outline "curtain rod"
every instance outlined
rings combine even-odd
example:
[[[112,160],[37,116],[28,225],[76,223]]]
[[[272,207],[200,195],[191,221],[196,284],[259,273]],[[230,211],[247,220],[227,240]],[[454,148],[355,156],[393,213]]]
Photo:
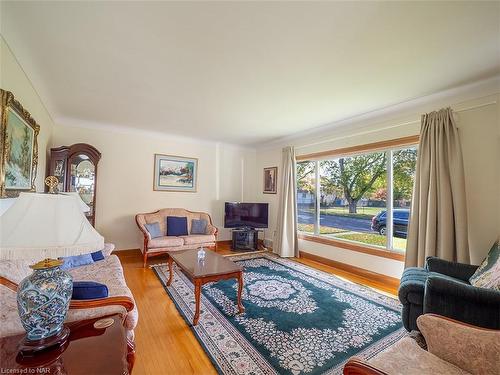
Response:
[[[421,122],[419,120],[413,120],[415,121],[410,121],[402,123],[396,125],[392,125],[381,128],[374,129],[362,131],[357,133],[338,137],[331,138],[312,143],[295,147],[295,149],[299,149],[314,146],[320,144],[327,143],[335,140],[339,140],[377,132],[394,128],[396,128],[413,124]],[[453,111],[454,113],[458,113],[491,105],[497,104],[497,100],[493,101],[468,107]]]

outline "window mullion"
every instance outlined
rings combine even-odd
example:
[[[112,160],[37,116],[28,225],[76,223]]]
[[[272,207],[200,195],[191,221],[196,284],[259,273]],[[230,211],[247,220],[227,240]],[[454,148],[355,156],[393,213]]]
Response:
[[[387,165],[387,186],[386,209],[386,246],[388,250],[393,250],[393,187],[393,150],[386,151]]]
[[[320,180],[319,161],[315,161],[315,212],[314,231],[315,235],[319,235],[320,233],[320,203],[321,199],[320,188]]]

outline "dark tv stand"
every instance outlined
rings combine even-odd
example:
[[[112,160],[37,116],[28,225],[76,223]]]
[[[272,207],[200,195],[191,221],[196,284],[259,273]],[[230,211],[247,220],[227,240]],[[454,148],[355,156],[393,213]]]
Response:
[[[232,250],[250,251],[254,251],[258,250],[258,233],[263,230],[252,228],[236,228],[232,230]]]

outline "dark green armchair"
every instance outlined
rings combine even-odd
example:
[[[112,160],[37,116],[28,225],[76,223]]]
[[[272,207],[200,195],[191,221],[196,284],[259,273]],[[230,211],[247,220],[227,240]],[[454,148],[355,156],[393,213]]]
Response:
[[[403,306],[402,316],[404,326],[408,331],[417,330],[416,319],[424,313],[434,313],[477,326],[492,329],[500,329],[500,292],[495,290],[475,287],[469,283],[469,279],[479,266],[450,262],[434,257],[427,257],[425,268],[410,267],[405,270],[401,280],[398,296]]]

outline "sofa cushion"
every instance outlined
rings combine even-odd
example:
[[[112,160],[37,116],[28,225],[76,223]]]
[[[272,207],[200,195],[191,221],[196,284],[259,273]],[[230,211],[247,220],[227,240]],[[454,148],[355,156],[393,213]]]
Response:
[[[186,245],[200,244],[207,243],[211,243],[215,242],[215,236],[213,235],[191,235],[187,236],[181,236],[181,237]]]
[[[134,300],[131,292],[126,283],[121,263],[116,255],[111,255],[103,260],[84,267],[73,268],[68,271],[72,277],[74,282],[79,281],[92,281],[106,285],[109,292],[109,297],[120,296],[127,296]],[[125,317],[125,327],[130,330],[133,330],[137,324],[138,318],[138,313],[136,305],[131,312],[127,313],[124,307],[116,305],[96,308],[70,310],[68,316],[67,321],[80,320],[103,316],[113,313],[121,313]]]
[[[479,267],[469,280],[471,285],[478,287],[489,288],[495,290],[500,291],[500,245],[497,241],[490,250],[488,254]]]
[[[413,338],[405,337],[375,356],[369,363],[388,374],[397,374],[414,375],[431,374],[464,375],[470,373],[457,367],[422,349]]]
[[[109,293],[109,297],[118,296],[129,296],[133,301],[133,296],[126,283],[121,264],[116,255],[106,256],[104,260],[85,266],[68,270],[74,281],[86,281],[90,280],[107,285]],[[17,308],[17,294],[1,284],[0,287],[0,293],[1,297],[0,310],[0,337],[15,335],[25,332],[20,320]],[[67,316],[66,321],[71,322],[81,320],[101,317],[113,314],[120,314],[124,319],[125,327],[129,330],[133,330],[137,324],[138,318],[138,312],[136,307],[128,313],[124,307],[117,305],[83,309],[70,309]],[[28,265],[33,264],[33,260],[25,260],[18,262],[0,262],[0,274],[14,282],[19,283],[23,278],[32,273]]]
[[[79,255],[64,257],[59,258],[63,263],[60,267],[61,269],[66,270],[70,269],[71,268],[83,266],[88,265],[94,263],[93,259],[91,254],[81,254],[83,255]]]
[[[163,234],[160,228],[159,222],[155,222],[153,223],[147,223],[144,225],[149,234],[152,239],[163,236]]]
[[[188,235],[188,230],[187,219],[186,217],[168,216],[166,217],[167,227],[167,236],[179,236]]]
[[[79,267],[91,264],[97,261],[104,260],[104,256],[101,250],[88,254],[84,254],[58,258],[64,262],[60,267],[61,269],[66,270],[72,268]]]
[[[171,247],[180,246],[184,245],[184,241],[183,238],[179,237],[169,236],[163,236],[150,240],[149,245],[150,248],[156,248]]]
[[[79,300],[97,299],[104,298],[108,297],[108,289],[106,285],[99,283],[91,281],[74,281],[73,284],[72,299]]]
[[[417,323],[420,330],[425,339],[429,352],[448,362],[453,364],[458,367],[474,374],[492,374],[499,373],[500,367],[500,331],[485,329],[453,321],[437,315],[430,314],[426,314],[421,316],[417,319]]]
[[[207,224],[206,234],[215,234],[218,229],[211,224],[211,219],[208,213],[200,212],[194,212],[179,208],[165,208],[157,211],[156,212],[140,214],[136,215],[136,220],[138,225],[145,230],[144,224],[148,223],[159,222],[162,233],[166,233],[166,222],[165,218],[168,216],[173,216],[186,217],[188,224],[188,234],[191,230],[192,219],[202,219],[207,221],[208,225]]]
[[[92,258],[94,262],[101,261],[99,260],[104,260],[104,255],[102,250],[101,250],[91,253]]]
[[[198,234],[205,235],[206,233],[207,226],[208,222],[206,220],[200,219],[202,220],[192,219],[191,224],[191,234]]]
[[[101,250],[104,257],[107,257],[111,255],[111,254],[114,250],[115,249],[115,245],[111,243],[105,243],[105,245],[103,249]]]

